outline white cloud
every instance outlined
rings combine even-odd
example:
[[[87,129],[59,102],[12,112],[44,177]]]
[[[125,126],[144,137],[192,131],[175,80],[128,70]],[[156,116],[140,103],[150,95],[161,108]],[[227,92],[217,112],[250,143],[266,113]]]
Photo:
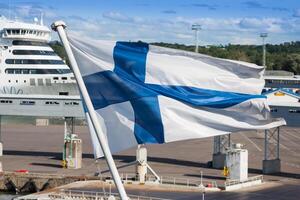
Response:
[[[116,21],[121,22],[132,22],[133,20],[133,19],[125,15],[118,12],[114,12],[113,11],[104,13],[103,14],[102,16],[105,18]]]
[[[33,17],[39,16],[43,11],[45,24],[50,24],[54,21],[60,19],[65,21],[68,25],[69,29],[81,34],[100,39],[127,40],[135,41],[140,40],[148,42],[160,42],[158,41],[194,44],[194,34],[191,29],[192,24],[197,23],[202,25],[202,29],[200,33],[200,45],[213,44],[240,43],[246,44],[247,43],[252,44],[260,42],[258,35],[261,31],[270,33],[269,42],[282,42],[277,38],[287,38],[291,35],[296,36],[300,31],[300,18],[290,18],[286,19],[276,18],[211,18],[207,17],[203,18],[188,18],[183,16],[179,16],[170,18],[151,18],[136,16],[129,16],[123,13],[112,11],[103,13],[99,18],[85,18],[81,16],[57,16],[55,9],[48,7],[44,7],[40,5],[20,5],[13,7],[16,14],[21,18],[27,21],[32,21]],[[0,12],[5,11],[6,7],[0,7]]]
[[[18,6],[15,8],[15,12],[20,16],[24,17],[28,17],[32,10],[32,6],[28,5],[24,5],[22,6]]]
[[[285,30],[288,30],[292,32],[295,32],[300,33],[300,18],[296,18],[296,19],[289,21],[286,22],[286,25],[287,29]]]
[[[18,5],[13,8],[13,11],[17,17],[27,18],[35,16],[39,16],[42,14],[46,17],[51,18],[56,16],[56,14],[53,9],[45,8],[41,6],[32,4],[33,5],[28,4],[26,5]]]
[[[9,6],[6,4],[0,4],[0,13],[5,16],[25,21],[30,21],[32,22],[34,17],[41,17],[42,14],[44,18],[44,19],[48,19],[52,20],[56,18],[57,16],[55,9],[49,7],[45,7],[37,3],[33,3],[27,2],[26,4],[24,3],[16,3]]]
[[[179,39],[189,39],[193,38],[193,36],[189,34],[190,35],[186,34],[183,34],[179,33],[175,35],[177,36],[176,37]]]
[[[95,20],[103,22],[95,25],[103,28],[96,30],[93,36],[107,39],[126,40],[141,40],[149,42],[161,41],[168,42],[173,42],[190,44],[194,44],[194,35],[191,30],[191,26],[194,22],[202,25],[202,30],[200,33],[200,38],[201,44],[219,44],[234,43],[251,44],[260,43],[260,39],[257,35],[261,32],[267,32],[274,36],[273,41],[280,42],[279,40],[276,40],[275,36],[286,35],[290,32],[299,32],[300,27],[296,20],[285,20],[278,18],[217,18],[188,18],[179,16],[172,19],[146,18],[125,15],[121,13],[110,12],[103,15],[103,19]],[[87,24],[92,22],[86,20]],[[272,42],[272,37],[268,39]],[[88,31],[86,33],[91,35]]]
[[[283,25],[283,21],[281,19],[271,18],[265,18],[261,19],[257,18],[245,18],[241,20],[240,19],[239,25],[242,29],[251,30],[264,31],[273,33],[277,32],[281,32],[282,30],[281,26]]]

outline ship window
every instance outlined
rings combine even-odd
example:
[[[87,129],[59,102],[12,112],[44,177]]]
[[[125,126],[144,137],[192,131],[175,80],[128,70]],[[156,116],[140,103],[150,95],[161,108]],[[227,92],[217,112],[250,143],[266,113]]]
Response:
[[[33,101],[22,101],[21,100],[20,105],[35,105],[35,102]]]
[[[29,72],[29,74],[37,74],[37,70],[35,69],[30,69]]]
[[[18,45],[31,46],[48,46],[48,44],[44,42],[30,41],[18,40],[14,40],[12,44],[14,45]],[[32,31],[28,32],[31,33],[32,33]]]
[[[292,113],[300,113],[300,110],[296,109],[290,109],[289,112]]]
[[[22,74],[29,74],[29,69],[22,69]]]
[[[77,102],[65,102],[65,105],[79,105],[79,103]]]
[[[47,86],[51,86],[51,80],[49,79],[45,79],[46,85]]]
[[[43,85],[43,79],[38,79],[38,85],[41,86]]]
[[[19,73],[24,74],[66,74],[71,73],[71,70],[69,69],[11,69],[9,68],[5,70],[5,73],[10,74],[15,74]],[[58,80],[58,77],[55,77],[52,79],[57,80]]]
[[[48,56],[56,55],[54,51],[50,51],[38,50],[13,50],[13,54],[16,55],[50,55]]]
[[[67,77],[61,77],[62,80],[67,80]]]
[[[53,77],[53,80],[58,80],[60,78],[57,77]]]
[[[12,34],[20,34],[20,30],[18,29],[12,29],[11,32],[12,30]]]
[[[4,71],[8,74],[14,74],[14,70],[12,69],[8,69]]]
[[[30,86],[35,86],[35,79],[31,78],[30,81]]]
[[[59,92],[59,95],[68,96],[69,93],[67,92]]]
[[[59,102],[55,101],[46,101],[45,104],[48,105],[59,105]]]
[[[269,111],[273,112],[277,112],[277,109],[275,108],[271,108],[271,110]]]
[[[12,101],[10,100],[1,100],[0,103],[6,103],[4,104],[10,103],[11,105]]]
[[[40,60],[36,59],[38,60],[28,59],[6,59],[5,62],[7,64],[44,64],[42,65],[50,64],[56,64],[60,65],[61,64],[66,64],[61,60]]]

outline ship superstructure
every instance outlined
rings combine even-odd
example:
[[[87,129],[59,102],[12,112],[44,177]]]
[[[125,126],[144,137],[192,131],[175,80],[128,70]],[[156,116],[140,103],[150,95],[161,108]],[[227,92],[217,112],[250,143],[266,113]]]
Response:
[[[33,23],[27,23],[9,20],[0,16],[0,94],[27,95],[57,95],[70,96],[79,95],[74,77],[69,68],[65,63],[53,50],[49,45],[49,42],[51,38],[51,32],[49,28],[37,22]]]

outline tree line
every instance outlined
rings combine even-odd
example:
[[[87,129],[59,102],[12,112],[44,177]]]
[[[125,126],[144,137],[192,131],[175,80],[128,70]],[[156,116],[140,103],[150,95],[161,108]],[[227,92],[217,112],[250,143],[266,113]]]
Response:
[[[266,44],[266,65],[268,70],[283,70],[295,73],[296,74],[300,74],[300,41],[294,42],[287,42],[280,44]],[[199,46],[199,53],[221,58],[237,60],[244,61],[257,64],[258,65],[262,65],[262,45],[239,45],[229,44],[227,45],[219,45],[203,46]],[[191,45],[163,43],[161,42],[159,43],[151,43],[154,45],[171,48],[179,49],[189,51],[195,51],[195,46]]]
[[[283,70],[291,72],[300,75],[300,41],[295,42],[287,42],[280,44],[266,44],[266,64],[268,70]],[[247,45],[229,44],[227,45],[221,45],[199,46],[199,53],[221,58],[237,60],[244,61],[257,64],[258,65],[262,65],[262,45]],[[158,43],[151,43],[154,45],[171,48],[189,51],[194,51],[195,46],[191,45],[187,45],[174,43],[166,43],[160,42]],[[68,62],[66,54],[61,44],[57,40],[50,43],[51,46],[57,54]]]

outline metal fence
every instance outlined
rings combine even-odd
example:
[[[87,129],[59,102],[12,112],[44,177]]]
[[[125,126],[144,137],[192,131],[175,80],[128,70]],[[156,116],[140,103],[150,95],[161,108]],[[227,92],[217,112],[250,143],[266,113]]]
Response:
[[[199,179],[192,179],[173,177],[161,176],[160,175],[158,180],[157,177],[156,177],[152,175],[147,175],[145,181],[146,179],[146,183],[152,183],[169,185],[185,187],[193,188],[197,188],[209,185],[211,187],[218,187],[216,181],[210,181]],[[121,173],[120,176],[124,183],[131,183],[135,181],[139,182],[137,175],[133,173]],[[107,180],[111,180],[113,179],[109,176],[110,177],[105,177],[104,181]]]
[[[225,188],[227,186],[230,186],[244,183],[251,182],[259,180],[263,181],[263,175],[259,175],[257,176],[249,177],[248,179],[244,181],[236,180],[227,180],[224,184]]]
[[[118,194],[117,193],[107,192],[94,192],[90,191],[70,190],[62,190],[59,192],[54,194],[50,194],[49,196],[50,200],[71,200],[75,199],[80,200],[121,200]],[[127,196],[131,199],[129,200],[169,200],[167,199],[153,197],[150,197],[134,195],[129,195]]]

